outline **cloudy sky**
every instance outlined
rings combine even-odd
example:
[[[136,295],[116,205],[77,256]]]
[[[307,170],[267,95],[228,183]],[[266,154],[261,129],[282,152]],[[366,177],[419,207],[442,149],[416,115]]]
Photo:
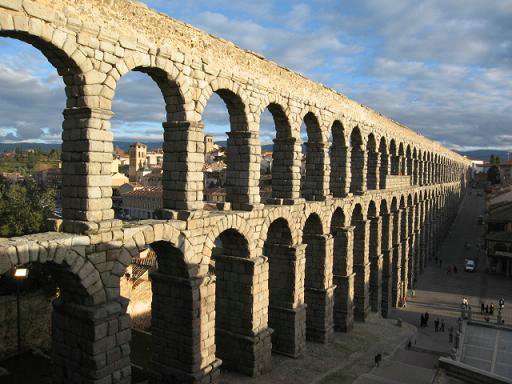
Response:
[[[495,148],[512,149],[512,0],[347,0],[281,1],[186,0],[147,0],[147,5],[231,41],[244,48],[259,52],[268,58],[329,86],[454,149]],[[65,102],[62,81],[40,53],[26,44],[0,37],[0,141],[35,141],[56,142],[60,140],[61,111]],[[116,140],[161,139],[164,104],[156,86],[146,75],[131,73],[121,80],[114,102],[113,128]],[[204,116],[206,131],[214,133],[219,140],[228,128],[227,112],[220,99],[215,98],[210,101]],[[273,123],[268,113],[263,117],[262,142],[269,142],[273,135]]]

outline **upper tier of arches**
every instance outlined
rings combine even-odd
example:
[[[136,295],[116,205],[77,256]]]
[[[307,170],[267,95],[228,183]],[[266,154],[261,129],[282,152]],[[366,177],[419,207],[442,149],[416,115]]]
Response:
[[[279,174],[274,179],[272,204],[280,204],[303,198],[307,200],[323,200],[330,195],[337,197],[364,194],[367,190],[388,189],[446,183],[466,183],[469,173],[469,162],[457,154],[343,96],[245,51],[133,3],[119,0],[125,6],[120,12],[130,11],[138,17],[119,18],[113,25],[106,4],[65,1],[54,2],[42,1],[35,7],[33,2],[5,1],[0,5],[0,35],[25,41],[40,50],[54,66],[66,85],[63,128],[63,211],[65,230],[75,232],[92,232],[117,225],[112,211],[110,169],[113,135],[110,129],[111,109],[118,80],[130,71],[139,71],[148,74],[160,89],[165,103],[166,115],[162,130],[164,145],[163,207],[171,218],[174,211],[202,209],[203,122],[202,115],[209,98],[215,93],[223,99],[229,112],[230,128],[228,139],[227,199],[233,209],[250,210],[261,207],[259,188],[261,144],[258,136],[261,112],[268,108],[273,116],[276,132],[273,170]],[[307,129],[305,170],[301,181],[301,126],[303,122]],[[192,44],[195,39],[205,43],[199,47]],[[156,28],[154,16],[162,22]],[[196,36],[190,42],[183,36]],[[127,35],[135,27],[137,34]]]

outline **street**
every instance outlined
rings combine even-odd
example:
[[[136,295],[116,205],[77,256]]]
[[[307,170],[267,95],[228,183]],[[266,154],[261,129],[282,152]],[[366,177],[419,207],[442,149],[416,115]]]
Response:
[[[393,310],[392,317],[398,317],[419,327],[421,313],[428,312],[430,316],[428,328],[420,330],[419,334],[422,344],[426,344],[433,349],[444,351],[449,350],[447,331],[451,327],[455,327],[457,319],[460,315],[460,307],[463,297],[467,298],[472,310],[474,319],[483,320],[480,310],[482,301],[486,304],[492,303],[497,308],[497,300],[502,296],[505,300],[505,308],[502,314],[506,324],[512,324],[512,312],[510,308],[512,301],[512,280],[507,279],[503,276],[490,275],[485,272],[485,252],[478,249],[477,245],[483,243],[483,234],[486,226],[478,224],[478,216],[484,214],[485,208],[484,196],[477,196],[481,190],[473,189],[465,198],[462,204],[458,215],[437,254],[437,258],[442,261],[442,266],[436,265],[435,257],[430,261],[423,273],[419,276],[415,291],[415,297],[409,297],[406,308]],[[435,318],[444,319],[446,326],[445,334],[434,335],[434,322]],[[467,257],[478,261],[476,272],[464,272],[464,261]],[[495,310],[490,322],[496,322],[497,310]],[[469,250],[464,246],[467,241],[471,244]],[[453,265],[457,267],[458,273],[453,273]],[[449,266],[452,272],[448,273]]]

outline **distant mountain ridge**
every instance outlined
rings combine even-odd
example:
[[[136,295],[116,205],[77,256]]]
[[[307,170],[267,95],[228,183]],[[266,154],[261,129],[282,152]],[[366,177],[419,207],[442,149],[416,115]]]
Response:
[[[512,148],[511,151],[488,149],[479,149],[481,150],[461,151],[455,151],[473,160],[481,160],[488,161],[491,155],[499,156],[501,160],[505,160],[509,159],[509,152],[512,160]],[[25,142],[18,143],[0,143],[0,152],[13,151],[16,147],[20,147],[23,150],[40,148],[43,151],[47,152],[53,149],[60,149],[61,145],[60,143],[47,143]],[[114,147],[118,147],[127,152],[130,144],[134,141],[114,141]],[[156,141],[145,141],[144,143],[147,145],[149,150],[157,149],[162,147],[162,142]],[[271,151],[273,147],[273,144],[265,144],[261,146],[263,151]],[[222,146],[226,146],[226,141],[220,141],[216,143]]]
[[[512,151],[499,150],[487,149],[480,149],[482,150],[462,151],[455,151],[460,154],[466,156],[470,159],[474,160],[478,160],[489,161],[491,155],[497,156],[503,161],[510,159],[512,159]]]

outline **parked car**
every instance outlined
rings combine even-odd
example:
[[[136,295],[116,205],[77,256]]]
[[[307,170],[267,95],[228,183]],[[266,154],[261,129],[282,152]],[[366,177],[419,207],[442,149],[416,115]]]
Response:
[[[466,273],[467,272],[474,272],[476,269],[476,261],[472,259],[465,259],[464,265]]]

